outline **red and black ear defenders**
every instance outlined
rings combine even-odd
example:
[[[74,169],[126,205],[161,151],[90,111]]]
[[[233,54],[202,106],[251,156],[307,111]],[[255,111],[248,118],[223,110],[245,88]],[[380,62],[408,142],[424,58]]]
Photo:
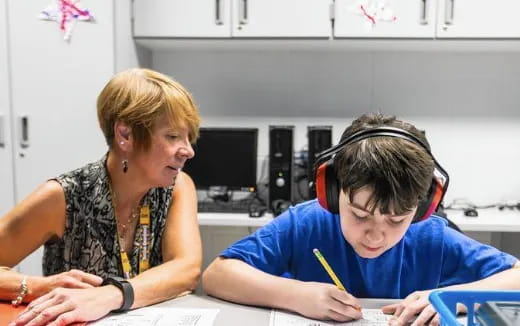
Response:
[[[434,162],[436,171],[442,176],[444,182],[434,174],[426,199],[419,203],[413,222],[421,221],[429,217],[432,213],[436,211],[441,202],[447,190],[449,182],[449,175],[437,161],[425,143],[416,136],[405,130],[394,127],[384,126],[363,130],[355,133],[343,139],[336,145],[320,153],[316,160],[314,167],[315,183],[317,198],[320,205],[324,208],[332,213],[339,214],[339,199],[340,187],[334,165],[334,159],[337,153],[345,146],[368,138],[385,136],[401,138],[416,144],[423,148],[431,157]]]

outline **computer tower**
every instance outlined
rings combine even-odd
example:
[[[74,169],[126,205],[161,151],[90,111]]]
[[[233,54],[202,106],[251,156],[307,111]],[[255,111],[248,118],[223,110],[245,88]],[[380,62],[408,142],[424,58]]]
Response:
[[[307,173],[309,183],[314,182],[314,164],[319,153],[331,147],[332,145],[332,126],[308,126],[307,134],[308,140],[308,150]],[[315,187],[309,187],[309,199],[316,197]]]
[[[275,216],[287,209],[291,203],[292,199],[293,156],[293,142],[294,126],[269,126],[269,207]]]

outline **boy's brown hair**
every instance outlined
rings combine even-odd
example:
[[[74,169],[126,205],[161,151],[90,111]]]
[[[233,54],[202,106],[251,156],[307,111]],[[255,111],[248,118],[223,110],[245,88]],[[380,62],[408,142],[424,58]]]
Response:
[[[433,179],[434,162],[431,156],[422,146],[411,141],[396,137],[381,136],[368,138],[346,145],[337,154],[334,162],[340,188],[345,192],[351,202],[357,191],[368,188],[373,191],[371,197],[367,203],[367,207],[372,213],[377,209],[383,214],[391,214],[400,215],[410,212],[426,197]],[[411,124],[398,120],[393,116],[385,116],[381,114],[365,114],[354,121],[344,132],[341,138],[343,140],[357,132],[367,129],[386,126],[399,128],[411,133],[421,140],[429,148],[429,144],[423,133]]]
[[[189,92],[181,85],[167,76],[149,69],[136,68],[121,72],[113,77],[107,84],[98,96],[97,105],[98,120],[108,145],[111,146],[114,139],[114,125],[115,121],[121,121],[128,125],[131,129],[137,148],[148,150],[151,144],[151,136],[154,125],[159,119],[167,119],[173,129],[182,128],[188,128],[189,138],[192,143],[198,138],[200,119],[197,108]]]

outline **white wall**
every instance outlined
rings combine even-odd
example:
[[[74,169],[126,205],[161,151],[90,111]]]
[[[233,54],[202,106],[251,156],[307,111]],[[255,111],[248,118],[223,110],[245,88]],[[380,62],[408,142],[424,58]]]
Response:
[[[165,51],[153,51],[152,67],[173,76],[190,89],[199,105],[205,126],[230,126],[259,127],[259,159],[267,156],[267,126],[271,124],[295,124],[295,150],[305,147],[307,125],[333,124],[333,138],[336,143],[344,128],[357,116],[366,112],[380,112],[396,115],[415,124],[426,131],[436,158],[450,173],[451,183],[446,202],[462,197],[480,205],[499,201],[520,199],[520,173],[517,168],[520,157],[520,66],[517,62],[518,52],[461,52],[353,51],[340,48],[300,48],[294,51],[286,47],[273,47],[262,50],[255,46],[241,48],[235,43],[228,49],[224,46],[205,48],[201,46]]]

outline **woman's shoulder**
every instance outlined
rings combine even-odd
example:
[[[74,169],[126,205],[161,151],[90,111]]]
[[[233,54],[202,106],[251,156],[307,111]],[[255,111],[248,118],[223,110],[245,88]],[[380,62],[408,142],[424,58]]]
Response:
[[[52,179],[56,181],[66,190],[70,188],[75,189],[81,189],[86,190],[97,184],[105,182],[106,176],[106,170],[103,159],[97,161],[89,163],[79,168],[69,171],[58,176]]]

